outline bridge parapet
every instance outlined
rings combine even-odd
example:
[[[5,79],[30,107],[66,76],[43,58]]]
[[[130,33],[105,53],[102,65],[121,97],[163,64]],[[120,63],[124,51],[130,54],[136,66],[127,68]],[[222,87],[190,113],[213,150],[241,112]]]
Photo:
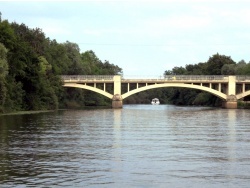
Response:
[[[64,82],[77,82],[84,81],[82,82],[89,81],[113,81],[114,75],[62,75],[61,77]]]
[[[228,76],[218,75],[166,75],[164,79],[171,80],[189,80],[206,81],[218,80],[220,81],[225,80],[223,81],[228,81]]]
[[[214,75],[167,75],[162,78],[158,78],[142,79],[138,78],[132,79],[133,78],[127,79],[122,78],[122,82],[125,83],[133,82],[144,83],[148,82],[149,83],[153,82],[158,83],[163,82],[161,83],[170,82],[186,82],[184,83],[191,82],[220,82],[220,83],[224,82],[228,82],[228,76]]]
[[[237,75],[236,77],[236,81],[239,82],[245,82],[243,81],[248,82],[250,81],[250,76],[241,75]]]

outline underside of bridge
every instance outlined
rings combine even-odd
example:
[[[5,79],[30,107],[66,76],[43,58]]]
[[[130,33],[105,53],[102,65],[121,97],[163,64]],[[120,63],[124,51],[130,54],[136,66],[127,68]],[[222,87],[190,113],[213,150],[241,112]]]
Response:
[[[158,84],[150,85],[138,88],[125,93],[121,95],[121,98],[124,99],[136,93],[137,93],[148,90],[158,88],[164,88],[169,87],[169,88],[173,87],[184,88],[196,89],[198,90],[205,91],[214,95],[223,100],[222,107],[224,108],[233,109],[237,108],[237,99],[235,95],[231,95],[227,96],[227,95],[215,89],[199,85],[188,84],[178,83],[165,83],[163,84]]]

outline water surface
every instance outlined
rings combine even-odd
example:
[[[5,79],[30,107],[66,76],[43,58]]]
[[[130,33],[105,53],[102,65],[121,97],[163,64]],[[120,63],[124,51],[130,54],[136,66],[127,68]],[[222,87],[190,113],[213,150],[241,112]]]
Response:
[[[201,107],[179,107],[167,105],[125,105],[122,109],[73,110],[27,115],[0,116],[0,187],[204,187],[233,187],[249,187],[250,179],[250,127],[249,120],[250,114],[249,110],[211,108]]]

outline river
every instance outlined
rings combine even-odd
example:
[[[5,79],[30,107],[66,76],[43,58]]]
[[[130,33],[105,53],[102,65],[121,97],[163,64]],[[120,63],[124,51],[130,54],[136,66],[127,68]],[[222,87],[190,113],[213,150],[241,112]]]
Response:
[[[250,110],[210,108],[206,107],[180,107],[168,105],[124,105],[123,109],[68,110],[53,112],[34,114],[0,116],[0,187],[108,187],[181,187],[197,187],[208,188],[215,187],[222,188],[249,187],[250,179]]]

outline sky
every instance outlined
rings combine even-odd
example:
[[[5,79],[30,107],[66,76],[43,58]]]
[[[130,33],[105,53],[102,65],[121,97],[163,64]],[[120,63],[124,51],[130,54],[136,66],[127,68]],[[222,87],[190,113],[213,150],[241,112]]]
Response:
[[[30,28],[41,28],[47,37],[60,43],[68,41],[78,44],[82,53],[91,49],[102,62],[106,60],[113,64],[117,65],[123,69],[124,77],[135,76],[162,76],[166,70],[172,70],[172,68],[205,62],[212,56],[217,53],[231,57],[236,63],[241,60],[250,61],[250,0],[244,0],[148,0],[87,0],[83,1],[0,1],[0,10],[2,14],[2,20],[6,19],[10,22],[24,23]]]

